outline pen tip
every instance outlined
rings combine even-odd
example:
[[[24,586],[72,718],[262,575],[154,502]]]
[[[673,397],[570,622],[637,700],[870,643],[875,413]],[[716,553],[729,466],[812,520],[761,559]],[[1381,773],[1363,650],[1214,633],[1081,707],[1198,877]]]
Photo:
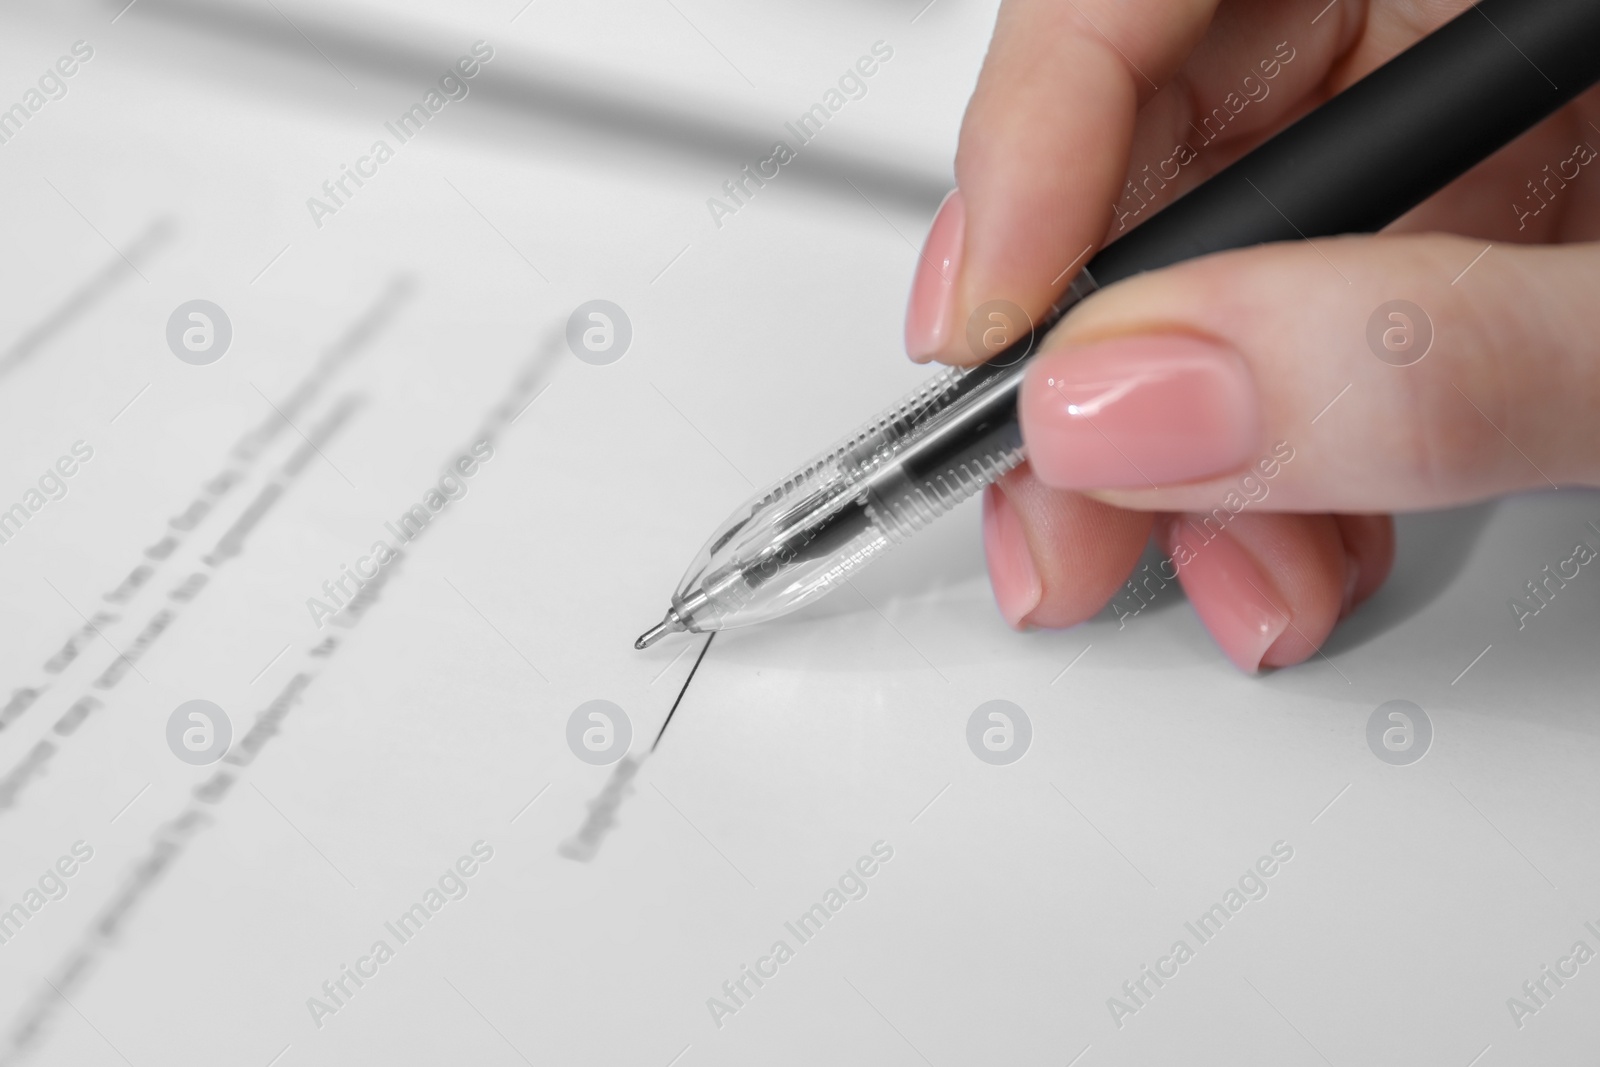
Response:
[[[669,633],[681,630],[685,628],[676,618],[674,613],[669,611],[668,615],[659,623],[638,637],[634,644],[635,650],[642,650],[654,644]]]

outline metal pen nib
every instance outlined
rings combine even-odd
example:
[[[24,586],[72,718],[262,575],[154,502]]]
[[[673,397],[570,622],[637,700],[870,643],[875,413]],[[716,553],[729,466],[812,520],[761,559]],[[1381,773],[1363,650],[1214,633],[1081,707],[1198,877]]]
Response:
[[[634,645],[636,650],[642,650],[652,645],[668,634],[687,631],[703,632],[695,621],[696,613],[706,606],[708,599],[703,590],[696,589],[674,602],[660,623],[648,630],[637,639]]]
[[[686,629],[676,617],[674,612],[669,611],[668,615],[660,623],[648,630],[636,639],[634,646],[636,650],[642,650],[652,645],[668,634]]]

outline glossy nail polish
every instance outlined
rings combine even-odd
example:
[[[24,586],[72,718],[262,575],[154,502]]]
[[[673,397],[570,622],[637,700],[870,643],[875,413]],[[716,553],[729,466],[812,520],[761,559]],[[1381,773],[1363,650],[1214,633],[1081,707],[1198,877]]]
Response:
[[[1230,348],[1191,335],[1169,334],[1118,338],[1041,355],[1029,370],[1019,403],[1023,433],[1033,470],[1042,481],[1056,488],[1090,489],[1161,487],[1223,474],[1247,464],[1259,446],[1260,426],[1254,383],[1244,358]]]
[[[1359,562],[1356,556],[1347,552],[1345,566],[1345,579],[1342,594],[1341,605],[1338,617],[1341,620],[1349,615],[1354,606],[1354,595],[1359,584],[1361,575]]]
[[[1008,625],[1015,629],[1022,628],[1024,620],[1039,604],[1042,597],[1042,582],[1034,564],[1021,519],[1003,491],[995,484],[985,490],[983,509],[983,535],[989,573],[997,604]]]
[[[952,328],[954,289],[959,270],[964,238],[965,212],[961,191],[957,189],[948,194],[937,213],[926,239],[919,260],[908,304],[905,326],[905,341],[907,352],[914,361],[925,362],[949,344]]]
[[[1186,593],[1200,619],[1229,659],[1244,672],[1256,672],[1273,644],[1287,631],[1291,619],[1280,607],[1284,601],[1253,556],[1226,531],[1214,531],[1189,521],[1189,517],[1179,516],[1169,520],[1162,543],[1175,562]]]

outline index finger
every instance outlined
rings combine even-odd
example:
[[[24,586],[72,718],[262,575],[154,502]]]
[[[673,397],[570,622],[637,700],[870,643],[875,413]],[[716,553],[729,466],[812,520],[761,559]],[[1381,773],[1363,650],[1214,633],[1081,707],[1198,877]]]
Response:
[[[958,190],[944,202],[929,234],[908,310],[906,340],[912,358],[974,362],[963,337],[970,310],[993,298],[1013,302],[1036,321],[1107,229],[1107,207],[1122,183],[1139,104],[1173,76],[1207,28],[1220,0],[1003,0],[988,56],[964,119],[956,163]]]

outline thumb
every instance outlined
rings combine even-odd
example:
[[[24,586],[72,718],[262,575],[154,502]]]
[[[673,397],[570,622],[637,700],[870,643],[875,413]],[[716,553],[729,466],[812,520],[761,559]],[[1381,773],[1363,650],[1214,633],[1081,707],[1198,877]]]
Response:
[[[1019,412],[1032,470],[1048,486],[1087,491],[1110,503],[1145,511],[1208,510],[1224,503],[1234,514],[1251,503],[1287,511],[1377,512],[1448,506],[1522,488],[1600,483],[1600,302],[1600,245],[1505,246],[1446,235],[1354,237],[1260,247],[1203,258],[1119,283],[1083,302],[1051,335],[1024,380]]]

